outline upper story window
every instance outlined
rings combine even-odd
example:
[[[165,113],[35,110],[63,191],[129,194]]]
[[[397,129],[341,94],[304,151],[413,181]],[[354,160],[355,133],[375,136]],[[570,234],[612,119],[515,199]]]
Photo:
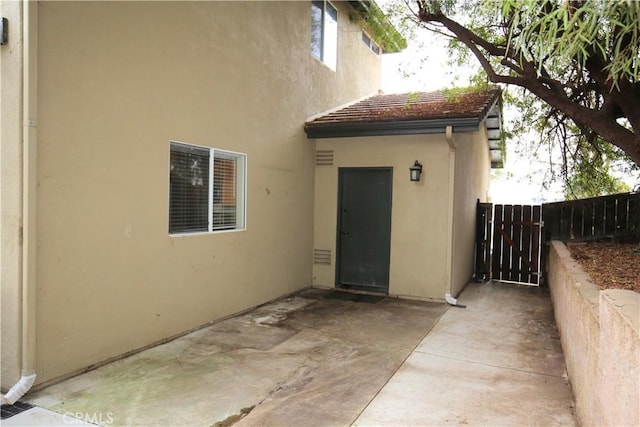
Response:
[[[320,60],[333,70],[336,71],[337,59],[337,48],[338,30],[337,9],[326,0],[313,0],[311,7],[311,52],[313,56]]]
[[[180,143],[170,142],[170,149],[169,230],[169,234],[202,233],[229,230],[241,230],[245,228],[245,176],[246,154],[237,153]]]
[[[374,41],[371,38],[364,30],[362,33],[362,40],[366,46],[370,48],[376,55],[380,55],[380,48],[378,44]]]

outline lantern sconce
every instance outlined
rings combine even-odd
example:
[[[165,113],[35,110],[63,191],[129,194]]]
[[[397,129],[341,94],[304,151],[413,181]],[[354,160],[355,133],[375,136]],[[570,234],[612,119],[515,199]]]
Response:
[[[420,163],[416,160],[413,166],[410,167],[410,181],[412,182],[416,182],[420,181],[420,177],[422,173],[422,169],[423,167],[421,163]]]

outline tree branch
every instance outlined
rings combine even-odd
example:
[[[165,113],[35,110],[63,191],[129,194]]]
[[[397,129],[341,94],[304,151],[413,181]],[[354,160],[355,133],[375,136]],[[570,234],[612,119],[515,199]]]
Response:
[[[599,92],[604,98],[606,108],[598,108],[597,104],[591,109],[587,98],[584,102],[587,106],[581,104],[579,100],[581,93],[572,92],[571,97],[564,90],[565,86],[559,80],[552,78],[544,67],[538,67],[533,61],[527,60],[512,47],[507,48],[491,43],[464,26],[440,13],[431,13],[421,0],[417,3],[419,8],[418,18],[427,23],[438,22],[454,34],[456,38],[470,49],[492,82],[516,85],[525,88],[542,100],[572,119],[579,127],[593,130],[605,140],[615,145],[627,153],[635,163],[640,164],[640,138],[633,132],[616,122],[617,114],[612,114],[617,106],[622,110],[634,129],[640,129],[640,110],[637,106],[634,87],[629,87],[631,99],[620,91],[612,91],[614,85],[608,79],[600,58],[596,55],[590,56],[585,66],[598,87],[602,88]],[[500,63],[515,73],[517,76],[503,75],[495,70],[490,61],[491,57],[501,58]],[[538,75],[538,68],[540,68],[542,75]],[[624,80],[621,85],[627,85]]]

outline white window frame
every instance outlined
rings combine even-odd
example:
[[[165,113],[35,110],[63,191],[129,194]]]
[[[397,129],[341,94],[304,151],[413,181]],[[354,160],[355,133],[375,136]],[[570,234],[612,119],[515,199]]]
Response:
[[[362,36],[361,38],[363,42],[375,55],[379,56],[381,52],[381,48],[380,47],[367,32],[363,30],[362,32]]]
[[[174,145],[194,148],[209,151],[208,180],[208,200],[207,231],[171,231],[171,226],[168,215],[167,220],[170,236],[187,236],[218,233],[243,231],[246,230],[247,180],[247,153],[218,149],[211,147],[178,141],[171,140],[169,144],[169,169],[168,173],[169,181],[168,207],[167,212],[169,214],[171,208],[170,204],[171,192],[171,152]],[[213,220],[214,204],[214,165],[217,153],[225,157],[230,157],[236,160],[235,186],[233,190],[236,196],[236,222],[235,227],[216,228]]]
[[[312,2],[312,8],[316,6],[318,3],[322,3],[322,15],[320,28],[321,34],[320,33],[321,43],[319,55],[315,55],[313,43],[314,43],[313,36],[311,39],[311,52],[312,56],[320,61],[334,71],[337,69],[338,45],[338,36],[339,32],[338,17],[338,9],[327,0],[316,0]],[[333,29],[328,28],[328,7],[335,12],[335,28]]]

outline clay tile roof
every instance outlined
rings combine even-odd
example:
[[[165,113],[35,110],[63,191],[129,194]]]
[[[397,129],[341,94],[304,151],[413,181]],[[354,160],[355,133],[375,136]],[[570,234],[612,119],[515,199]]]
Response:
[[[424,128],[426,124],[433,127],[432,131],[437,127],[442,128],[447,125],[466,123],[468,131],[474,123],[477,129],[479,122],[485,118],[490,107],[494,105],[501,92],[499,88],[489,88],[484,90],[462,91],[453,95],[449,95],[442,92],[423,92],[399,94],[377,95],[314,119],[305,123],[305,130],[309,137],[356,136],[351,134],[345,135],[340,134],[339,129],[358,129],[366,131],[361,135],[388,134],[391,129],[405,129],[419,123]],[[395,133],[432,133],[432,132],[392,132]],[[374,128],[380,133],[372,133]]]

